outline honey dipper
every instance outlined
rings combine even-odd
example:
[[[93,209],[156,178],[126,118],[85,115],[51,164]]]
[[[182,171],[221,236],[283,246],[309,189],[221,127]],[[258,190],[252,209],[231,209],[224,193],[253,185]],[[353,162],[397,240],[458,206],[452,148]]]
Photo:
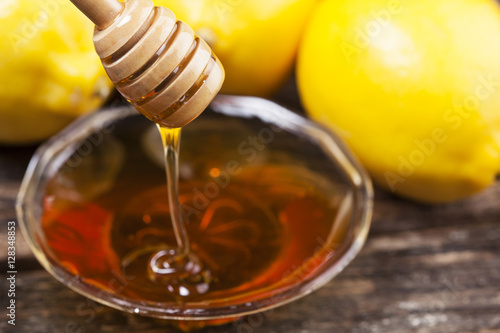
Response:
[[[222,65],[205,42],[194,34],[193,30],[183,22],[177,20],[171,11],[163,7],[155,7],[151,0],[128,0],[123,3],[117,0],[71,0],[96,26],[94,37],[95,48],[109,77],[121,94],[139,111],[151,120],[162,126],[169,127],[182,127],[198,116],[208,105],[219,91],[224,79],[224,71]]]

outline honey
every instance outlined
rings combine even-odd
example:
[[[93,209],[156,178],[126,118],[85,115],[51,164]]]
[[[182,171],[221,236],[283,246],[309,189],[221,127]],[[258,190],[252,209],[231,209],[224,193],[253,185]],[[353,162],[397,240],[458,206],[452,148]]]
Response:
[[[250,301],[270,292],[274,285],[292,277],[304,279],[337,250],[330,243],[325,249],[324,244],[333,238],[341,240],[347,231],[342,226],[334,228],[339,206],[338,195],[328,191],[323,179],[305,167],[275,163],[260,163],[244,166],[227,163],[226,168],[216,167],[196,153],[189,156],[191,165],[210,165],[205,174],[182,172],[178,190],[180,229],[170,208],[176,208],[176,198],[172,198],[175,173],[168,176],[169,182],[165,184],[164,169],[143,153],[135,152],[122,165],[114,180],[93,195],[68,194],[68,178],[82,176],[77,174],[55,175],[49,183],[45,194],[42,227],[50,255],[64,268],[87,283],[117,295],[139,300],[182,303],[203,302],[209,307],[210,302],[217,302],[243,295]],[[216,145],[207,145],[205,149],[214,148],[213,155],[220,154]],[[219,140],[213,137],[206,140]]]

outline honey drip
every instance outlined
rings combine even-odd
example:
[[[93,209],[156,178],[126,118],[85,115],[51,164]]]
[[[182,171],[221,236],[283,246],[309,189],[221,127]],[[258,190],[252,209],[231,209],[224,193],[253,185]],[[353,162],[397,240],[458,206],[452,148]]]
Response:
[[[177,296],[189,296],[193,294],[202,294],[208,291],[212,273],[206,269],[198,256],[191,250],[189,238],[183,219],[179,197],[179,177],[178,173],[179,167],[179,152],[181,128],[167,128],[158,126],[162,139],[164,153],[166,174],[167,178],[168,204],[171,225],[175,237],[176,245],[165,243],[154,246],[139,247],[126,254],[122,260],[122,270],[127,276],[129,267],[133,266],[135,261],[144,261],[144,257],[148,257],[147,268],[149,279],[155,283],[166,287],[168,291]]]

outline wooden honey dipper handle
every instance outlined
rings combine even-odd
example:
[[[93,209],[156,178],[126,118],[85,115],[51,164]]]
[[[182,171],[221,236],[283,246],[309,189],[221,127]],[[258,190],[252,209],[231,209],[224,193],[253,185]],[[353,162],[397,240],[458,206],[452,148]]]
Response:
[[[103,29],[109,26],[123,10],[124,6],[120,1],[116,0],[70,0],[73,4],[93,22],[99,29]]]

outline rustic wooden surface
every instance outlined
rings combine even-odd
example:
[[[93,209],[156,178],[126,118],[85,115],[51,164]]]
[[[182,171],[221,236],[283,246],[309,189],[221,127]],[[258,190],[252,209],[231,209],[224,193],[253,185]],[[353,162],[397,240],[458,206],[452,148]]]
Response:
[[[456,204],[437,206],[425,206],[397,198],[377,189],[373,223],[367,242],[361,253],[338,277],[316,292],[293,303],[264,314],[254,315],[224,326],[204,329],[201,333],[272,333],[317,333],[345,332],[364,333],[438,332],[442,333],[473,332],[477,333],[500,332],[500,183],[473,198]],[[37,333],[131,332],[144,333],[178,332],[161,321],[127,314],[97,304],[70,290],[52,278],[36,261],[18,231],[17,252],[17,314],[15,327],[7,325],[5,304],[7,287],[5,259],[6,255],[6,221],[16,220],[14,201],[24,172],[35,147],[19,148],[0,147],[0,259],[2,263],[0,272],[1,298],[0,332]],[[300,109],[292,84],[274,98],[283,104]]]

